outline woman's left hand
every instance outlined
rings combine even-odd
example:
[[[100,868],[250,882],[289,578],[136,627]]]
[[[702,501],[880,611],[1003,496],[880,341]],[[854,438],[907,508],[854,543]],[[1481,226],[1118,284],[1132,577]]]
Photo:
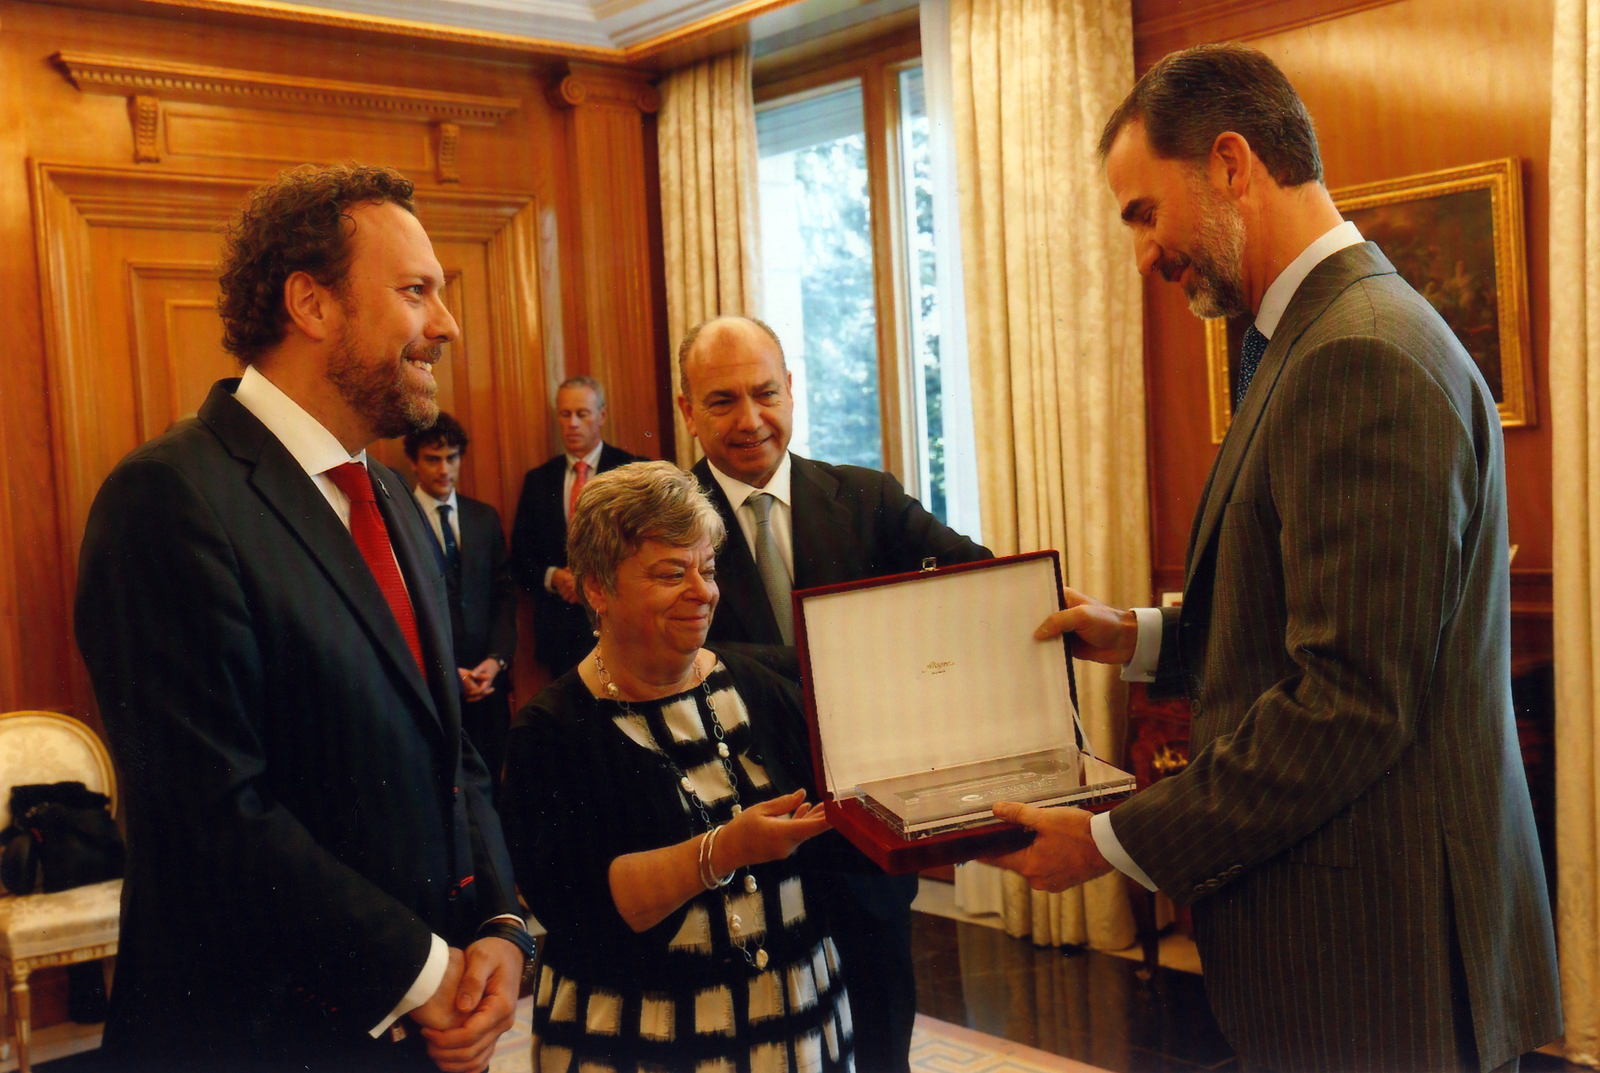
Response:
[[[805,801],[806,791],[801,790],[751,806],[727,823],[718,835],[711,864],[717,875],[725,875],[740,867],[787,858],[803,842],[829,829],[830,825],[823,808]]]

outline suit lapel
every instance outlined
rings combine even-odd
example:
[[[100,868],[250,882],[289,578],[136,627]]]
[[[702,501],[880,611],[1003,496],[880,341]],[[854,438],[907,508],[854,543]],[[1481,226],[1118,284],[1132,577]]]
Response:
[[[425,519],[424,527],[429,547],[433,553],[436,563],[441,573],[445,571],[447,563],[444,549],[441,544],[439,536],[435,533],[431,520]],[[463,524],[463,537],[465,533],[465,528]]]
[[[1261,420],[1290,352],[1299,340],[1342,292],[1359,280],[1376,274],[1391,273],[1395,270],[1372,243],[1365,243],[1338,251],[1317,265],[1297,289],[1268,345],[1252,384],[1226,435],[1207,482],[1200,511],[1191,530],[1186,566],[1186,579],[1193,577],[1200,557],[1209,546]]]
[[[848,509],[838,501],[838,481],[809,460],[791,454],[791,522],[794,568],[794,588],[799,589],[854,580],[844,565],[844,556],[854,543],[854,530]]]
[[[231,396],[236,381],[219,382],[198,415],[212,429],[234,457],[251,467],[248,481],[319,564],[330,581],[361,622],[395,676],[406,682],[426,709],[437,717],[435,702],[375,578],[340,519],[310,477],[265,426]],[[396,555],[409,586],[416,568],[409,570],[396,543]],[[386,508],[384,490],[377,496],[387,524],[394,511]]]
[[[418,505],[396,473],[369,457],[369,471],[378,489],[377,503],[408,590],[428,671],[427,687],[435,711],[444,724],[449,742],[459,740],[459,712],[455,690],[454,656],[448,614],[448,598],[445,579],[427,546],[431,527],[424,522]],[[408,660],[411,670],[416,670],[415,660]]]

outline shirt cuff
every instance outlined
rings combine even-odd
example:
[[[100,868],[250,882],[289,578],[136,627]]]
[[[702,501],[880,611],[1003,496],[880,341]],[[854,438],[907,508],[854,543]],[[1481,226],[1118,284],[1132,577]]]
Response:
[[[377,1038],[387,1031],[396,1020],[427,1002],[437,990],[443,980],[449,961],[448,946],[442,938],[436,934],[431,936],[431,946],[428,958],[418,976],[404,996],[388,1016],[369,1032],[370,1037]]]
[[[484,923],[506,922],[513,924],[526,930],[527,926],[526,920],[520,916],[515,914],[502,914],[491,918]]]
[[[545,591],[552,593],[557,593],[553,585],[553,576],[557,568],[555,567],[548,567],[545,572],[543,584]]]
[[[1116,836],[1111,821],[1111,811],[1094,815],[1091,819],[1091,834],[1098,850],[1115,869],[1133,879],[1152,892],[1157,891],[1158,887],[1127,853]]]
[[[1136,617],[1138,630],[1135,653],[1130,661],[1122,666],[1121,681],[1147,683],[1155,681],[1155,673],[1159,663],[1163,626],[1161,608],[1132,608]]]

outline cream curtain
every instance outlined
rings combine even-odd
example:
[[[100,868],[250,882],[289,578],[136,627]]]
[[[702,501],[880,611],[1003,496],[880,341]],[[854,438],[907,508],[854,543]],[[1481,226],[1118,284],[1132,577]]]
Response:
[[[1600,354],[1600,221],[1600,0],[1557,0],[1552,68],[1551,217],[1563,225],[1552,229],[1550,257],[1551,305],[1550,359],[1553,496],[1554,635],[1557,683],[1556,712],[1557,767],[1558,933],[1567,1059],[1584,1065],[1600,1066],[1600,860],[1600,803],[1595,786],[1600,747],[1596,732],[1600,679]]]
[[[1061,550],[1068,584],[1122,607],[1148,602],[1150,581],[1140,286],[1095,150],[1102,123],[1134,82],[1130,0],[950,0],[950,36],[970,355],[985,539],[1000,554],[1048,547]],[[1005,878],[1007,929],[1051,945],[1070,941],[1114,950],[1132,944],[1134,930],[1121,876],[1112,875],[1064,895],[1034,895],[1015,875]],[[1098,753],[1119,756],[1124,696],[1114,668],[1078,663],[1079,694],[1085,728]]]
[[[748,49],[739,49],[671,73],[662,81],[658,131],[669,338],[672,342],[671,371],[674,397],[679,379],[676,347],[689,328],[705,319],[722,314],[761,315],[757,202],[757,148]],[[698,448],[675,409],[676,462],[687,469],[699,458]]]

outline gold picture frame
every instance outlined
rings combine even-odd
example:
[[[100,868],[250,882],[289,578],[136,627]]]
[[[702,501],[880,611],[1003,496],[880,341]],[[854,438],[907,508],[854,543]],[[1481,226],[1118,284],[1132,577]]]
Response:
[[[1330,191],[1339,210],[1359,227],[1364,237],[1377,243],[1401,275],[1439,310],[1478,365],[1496,399],[1503,427],[1536,425],[1528,303],[1521,160],[1506,159]],[[1212,441],[1220,444],[1231,422],[1232,364],[1246,322],[1205,321]]]

